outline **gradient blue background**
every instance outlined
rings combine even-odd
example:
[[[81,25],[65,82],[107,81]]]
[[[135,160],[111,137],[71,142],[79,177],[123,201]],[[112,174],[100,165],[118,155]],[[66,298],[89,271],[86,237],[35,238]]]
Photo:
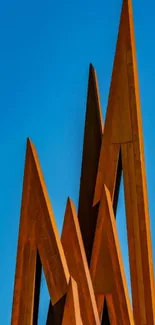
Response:
[[[26,139],[28,135],[33,141],[37,149],[58,226],[60,232],[62,224],[67,196],[71,196],[77,206],[78,198],[86,99],[89,62],[93,63],[97,71],[103,115],[105,118],[105,113],[112,69],[121,5],[121,0],[97,1],[87,0],[69,1],[57,0],[32,1],[7,0],[1,1],[0,20],[0,143],[1,152],[0,167],[0,306],[0,324],[9,325],[10,321],[16,253],[24,163]],[[154,141],[155,143],[154,126],[155,122],[154,103],[155,85],[154,81],[155,69],[154,59],[155,55],[155,42],[154,38],[155,22],[155,5],[154,0],[133,0],[136,41],[140,87],[147,175],[151,222],[153,240],[154,256],[155,262],[155,200],[154,196],[155,182],[155,175],[154,170],[155,162]],[[121,192],[117,216],[119,233],[128,282],[129,283],[128,263],[123,196],[123,188]],[[42,280],[42,293],[39,325],[43,325],[47,306],[47,295],[45,282]]]

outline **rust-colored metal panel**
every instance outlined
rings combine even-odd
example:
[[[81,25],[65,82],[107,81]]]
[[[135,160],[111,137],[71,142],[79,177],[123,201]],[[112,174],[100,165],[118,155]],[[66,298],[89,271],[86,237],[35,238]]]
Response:
[[[97,220],[97,225],[95,235],[93,247],[92,256],[90,266],[90,272],[94,289],[95,295],[102,294],[100,295],[111,293],[113,289],[114,283],[114,282],[111,265],[111,261],[107,243],[107,239],[103,234],[103,229],[100,225],[99,221],[98,222]],[[99,220],[100,220],[101,217],[99,215],[98,220]],[[100,277],[98,271],[98,270],[100,270]]]
[[[125,200],[127,220],[127,228],[129,248],[130,266],[131,279],[133,302],[133,307],[136,324],[140,323],[149,324],[154,324],[154,299],[155,295],[154,293],[153,282],[151,287],[151,280],[154,281],[154,275],[150,271],[146,274],[147,268],[146,269],[147,264],[150,269],[154,267],[150,264],[153,263],[149,260],[151,251],[148,252],[149,245],[147,244],[147,240],[150,240],[147,233],[149,229],[146,225],[142,227],[142,223],[144,223],[144,217],[149,220],[148,213],[145,209],[146,216],[144,215],[142,197],[143,197],[142,188],[142,184],[137,184],[135,176],[136,172],[143,173],[139,165],[137,158],[135,162],[134,144],[131,143],[122,145],[122,154],[123,168],[124,178]],[[140,202],[141,206],[138,206]]]
[[[133,140],[134,162],[134,172],[136,191],[135,197],[136,195],[138,215],[136,220],[138,227],[136,225],[134,229],[136,233],[139,231],[140,238],[141,256],[141,260],[137,255],[137,262],[142,263],[144,291],[145,303],[146,316],[147,324],[151,325],[155,324],[155,299],[154,276],[152,253],[151,237],[150,228],[150,222],[148,206],[147,190],[146,181],[145,169],[144,154],[143,144],[142,127],[140,107],[140,102],[138,84],[138,77],[136,61],[136,56],[133,25],[132,12],[131,1],[128,0],[128,5],[124,3],[124,15],[126,19],[127,28],[128,34],[127,43],[128,47],[127,56],[127,68],[129,87],[130,109],[131,113],[131,117]],[[130,190],[134,192],[134,186],[132,182],[130,182]],[[140,279],[138,279],[138,284],[140,287]],[[142,305],[142,300],[141,303],[141,308],[143,308]],[[130,233],[127,234],[130,236]]]
[[[106,297],[105,301],[106,301],[108,312],[110,323],[112,325],[119,325],[119,323],[116,312],[114,305],[114,300],[112,296],[112,294],[107,294]]]
[[[97,301],[97,306],[100,315],[101,311],[102,299],[104,302],[103,294],[110,293],[112,289],[113,283],[113,278],[111,275],[111,266],[110,261],[109,252],[107,248],[107,244],[103,237],[102,245],[104,246],[101,251],[98,245],[100,245],[100,236],[98,236],[93,244],[93,250],[91,262],[90,266],[90,270],[93,282],[94,290]],[[108,144],[104,147],[102,147],[103,151],[101,151],[100,157],[100,161],[103,168],[98,172],[99,178],[102,184],[102,178],[103,174],[106,182],[111,193],[113,203],[114,211],[116,212],[120,182],[121,175],[121,171],[122,165],[121,167],[120,150],[120,144],[108,145]],[[96,277],[94,282],[94,277],[96,273],[97,263],[98,265],[98,260],[102,260],[103,262],[101,265],[102,269],[101,274],[102,272],[102,277]],[[103,133],[103,140],[105,135]],[[101,171],[101,175],[99,174]],[[100,169],[100,164],[99,167]],[[102,292],[101,290],[102,287]]]
[[[117,173],[119,163],[120,149],[120,144],[114,144],[110,143],[110,138],[107,137],[105,131],[104,133],[101,149],[97,175],[96,182],[95,192],[94,197],[93,206],[97,205],[99,203],[101,195],[102,188],[104,183],[105,183],[110,191],[112,199],[113,200],[115,192]]]
[[[79,225],[78,220],[73,202],[68,198],[67,204],[62,233],[61,239],[69,269],[70,274],[74,278],[77,283],[78,287],[80,303],[81,314],[82,320],[84,324],[100,324],[99,317],[96,304],[92,283],[89,271],[85,253],[81,234]]]
[[[82,164],[81,177],[79,198],[78,215],[79,223],[81,231],[83,241],[88,264],[90,264],[94,237],[97,219],[98,213],[98,205],[92,206],[95,187],[97,171],[103,133],[103,128],[102,115],[99,95],[97,79],[96,72],[92,64],[90,64],[89,75],[88,90],[87,103],[85,123],[84,138],[83,149]],[[97,302],[98,309],[100,314],[102,314],[104,297],[100,298]]]
[[[32,161],[31,150],[29,145],[27,145],[24,178],[21,211],[20,225],[19,232],[18,247],[16,269],[13,301],[12,316],[11,325],[23,325],[32,324],[33,316],[33,298],[35,286],[35,279],[36,257],[36,235],[35,233],[36,215],[34,203],[30,194],[32,181],[34,181],[32,170]]]
[[[88,90],[87,105],[86,114],[84,135],[83,152],[82,163],[81,178],[79,198],[78,215],[79,223],[83,240],[84,245],[88,263],[90,263],[92,249],[95,230],[97,217],[98,213],[98,206],[92,207],[96,178],[99,158],[100,152],[103,129],[103,125],[100,104],[97,81],[96,73],[91,63],[90,65],[89,76]]]
[[[104,136],[102,140],[101,152],[97,177],[95,190],[94,201],[94,205],[100,200],[102,189],[103,184],[106,184],[110,191],[111,195],[112,195],[108,182],[105,178],[105,173],[106,167],[105,161],[111,159],[108,152],[110,149],[108,148],[114,144],[119,144],[133,141],[132,123],[131,119],[130,94],[130,88],[128,77],[128,65],[129,47],[133,41],[133,34],[132,36],[132,41],[130,35],[131,24],[129,24],[129,11],[128,8],[132,9],[131,8],[131,0],[124,0],[122,10],[120,23],[117,43],[113,69],[110,89],[107,110],[105,122],[104,132]],[[113,158],[113,152],[111,158]],[[132,20],[131,16],[130,20]]]
[[[138,221],[137,198],[136,191],[135,168],[134,160],[133,143],[123,144],[121,152],[122,152],[123,173],[124,179],[125,200],[127,223],[128,244],[129,248],[130,271],[133,303],[133,310],[136,324],[147,324],[146,319],[145,306],[144,287],[142,271],[140,240],[140,235]]]
[[[151,325],[155,323],[155,299],[154,278],[150,227],[147,196],[146,181],[144,159],[140,105],[137,68],[136,63],[136,56],[133,25],[131,2],[130,0],[124,0],[123,3],[120,25],[113,71],[109,98],[103,138],[94,198],[94,204],[98,203],[100,199],[103,185],[105,183],[113,197],[112,189],[109,185],[106,160],[108,155],[109,147],[121,144],[122,148],[123,169],[126,180],[125,181],[126,202],[128,229],[128,238],[130,257],[130,264],[132,291],[134,314],[136,324],[142,323]],[[130,142],[134,152],[129,154],[129,149],[127,150],[128,154],[128,158],[126,160],[126,147],[130,148]],[[135,214],[131,216],[131,211]]]
[[[50,295],[53,305],[65,294],[67,290],[67,286],[69,278],[69,274],[67,265],[64,253],[58,232],[53,213],[48,195],[37,155],[37,153],[31,141],[30,145],[32,157],[32,170],[34,175],[33,190],[33,196],[36,208],[37,214],[36,236],[37,240],[37,244],[38,250],[44,271]],[[54,271],[57,270],[57,272]]]
[[[79,301],[79,297],[77,285],[73,278],[71,277],[68,287],[68,293],[67,291],[66,301],[64,309],[63,319],[62,321],[62,325],[83,325],[83,323],[81,317]]]
[[[53,304],[57,302],[67,291],[69,276],[68,268],[60,239],[58,233],[46,189],[36,152],[32,142],[28,139],[27,148],[25,170],[22,202],[19,235],[17,260],[15,282],[11,325],[31,325],[34,320],[33,316],[34,314],[33,309],[34,305],[35,283],[37,249],[37,247],[39,252],[43,266],[51,299]]]
[[[134,324],[129,298],[123,265],[117,232],[115,218],[112,205],[112,201],[108,189],[104,185],[100,204],[99,213],[96,230],[93,249],[90,271],[93,276],[92,280],[95,288],[95,282],[100,280],[102,285],[102,277],[104,276],[109,284],[109,293],[112,294],[114,304],[119,325],[120,324]],[[109,253],[110,260],[109,269],[109,275],[108,272],[108,268],[103,274],[104,266],[104,255],[105,243],[106,241],[106,246]],[[95,273],[93,270],[94,266],[94,262],[93,260],[97,251],[101,251],[103,255],[103,258],[98,260],[95,264]],[[105,294],[105,289],[104,284],[102,288],[100,285],[100,293]],[[112,310],[110,314],[113,314]],[[100,254],[97,256],[101,256]]]

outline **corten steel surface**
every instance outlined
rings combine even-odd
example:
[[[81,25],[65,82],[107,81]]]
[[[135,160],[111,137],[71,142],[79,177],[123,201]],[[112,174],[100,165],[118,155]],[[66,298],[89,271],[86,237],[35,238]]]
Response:
[[[151,242],[149,218],[146,184],[142,132],[139,95],[136,59],[131,2],[126,0],[123,4],[122,12],[113,71],[106,117],[98,170],[94,200],[94,204],[97,204],[101,197],[101,191],[105,183],[113,199],[116,162],[116,152],[121,149],[124,181],[128,239],[130,264],[130,268],[132,292],[134,317],[137,324],[148,324],[150,325],[155,323],[155,303],[154,280]],[[108,162],[111,161],[111,166]]]
[[[100,202],[99,212],[95,236],[91,262],[90,271],[92,277],[92,281],[94,285],[94,289],[107,294],[111,292],[114,308],[118,316],[119,314],[119,324],[124,324],[128,325],[134,324],[133,319],[125,277],[119,244],[117,232],[115,219],[112,204],[111,197],[108,189],[104,185],[103,190]],[[105,264],[105,257],[104,252],[105,246],[109,254],[109,259],[107,264]],[[102,282],[102,276],[105,279]],[[97,284],[97,290],[96,287],[96,282]]]
[[[90,65],[89,74],[88,90],[87,103],[86,116],[84,138],[83,151],[82,166],[80,187],[79,200],[78,212],[78,216],[80,227],[85,249],[86,254],[89,265],[90,263],[92,250],[95,230],[98,212],[98,204],[94,208],[92,205],[95,187],[98,165],[99,157],[100,153],[103,130],[103,125],[100,104],[97,81],[96,73],[91,63]]]
[[[71,276],[68,288],[68,290],[66,298],[66,302],[64,308],[64,312],[63,316],[62,325],[66,325],[70,324],[77,325],[83,325],[83,323],[81,317],[79,301],[79,296],[78,292],[77,285],[73,278]]]
[[[11,325],[38,325],[41,273],[43,268],[51,300],[46,325],[98,325],[155,325],[155,288],[147,194],[139,94],[131,0],[124,0],[122,10],[115,57],[104,129],[102,121],[96,74],[94,68],[90,65],[83,151],[78,213],[77,215],[73,202],[68,198],[61,239],[59,236],[35,148],[31,141],[27,140],[27,146],[21,212],[14,291]],[[123,173],[125,197],[129,257],[132,297],[132,303],[130,302],[121,253],[116,224],[116,212],[121,174]]]
[[[35,286],[36,261],[37,259],[37,248],[45,274],[50,295],[52,303],[54,304],[67,292],[69,277],[69,273],[67,264],[61,242],[58,233],[44,182],[35,149],[31,141],[28,139],[27,148],[25,169],[21,215],[18,248],[14,295],[12,318],[12,324],[24,324],[22,325],[32,324],[33,316],[33,306]]]
[[[68,265],[69,271],[71,275],[75,280],[78,284],[79,295],[81,314],[82,319],[84,324],[96,324],[94,325],[100,324],[99,317],[96,304],[94,292],[86,258],[83,244],[79,225],[74,205],[72,201],[68,199],[64,221],[64,225],[63,226],[61,239],[65,254]]]

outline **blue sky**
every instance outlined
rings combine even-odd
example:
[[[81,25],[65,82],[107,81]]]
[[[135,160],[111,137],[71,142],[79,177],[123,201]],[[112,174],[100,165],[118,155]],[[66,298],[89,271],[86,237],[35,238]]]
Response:
[[[89,62],[93,63],[97,71],[103,115],[105,118],[105,113],[112,69],[121,5],[121,0],[97,1],[87,0],[69,1],[57,0],[32,1],[7,0],[1,1],[0,20],[0,128],[1,148],[0,171],[0,259],[1,263],[0,270],[1,285],[0,290],[0,306],[1,324],[9,325],[10,321],[18,230],[20,210],[26,139],[28,135],[33,141],[37,149],[59,230],[62,224],[67,196],[71,196],[77,206],[78,198],[84,122],[86,102],[87,85]],[[155,69],[154,59],[155,53],[154,31],[155,27],[155,5],[154,0],[147,1],[143,0],[133,0],[133,4],[140,89],[146,160],[150,212],[155,261],[155,201],[154,197],[155,181],[154,167],[155,163],[154,145],[155,141],[154,128],[155,117],[153,100],[155,92],[155,85],[154,81]],[[128,281],[129,283],[126,242],[123,198],[123,192],[120,198],[118,213],[118,223],[119,233]],[[40,325],[44,325],[41,318]]]

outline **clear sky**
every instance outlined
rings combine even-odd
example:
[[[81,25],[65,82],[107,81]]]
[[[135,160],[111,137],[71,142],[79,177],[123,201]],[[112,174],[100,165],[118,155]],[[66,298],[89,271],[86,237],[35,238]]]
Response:
[[[30,0],[25,1],[13,0],[1,1],[0,20],[0,133],[1,145],[0,174],[0,277],[0,310],[1,324],[9,325],[10,321],[16,254],[16,250],[20,210],[26,139],[28,135],[33,141],[37,150],[56,219],[60,232],[64,214],[67,195],[71,196],[77,206],[78,198],[84,123],[89,62],[93,63],[97,71],[103,115],[105,118],[105,113],[116,41],[121,5],[121,0],[96,1],[88,0],[69,1],[59,0],[42,1]],[[154,0],[133,0],[136,41],[141,99],[143,125],[150,210],[155,262],[155,200],[154,196],[155,182],[155,156],[154,147],[155,139],[154,126],[155,122],[154,103],[155,85],[154,81],[155,69],[155,42],[154,38],[155,22],[155,5]],[[121,192],[117,219],[123,255],[129,284],[128,264],[125,227],[124,206]],[[39,325],[43,325],[47,297],[44,292],[42,299],[42,308]],[[42,286],[45,291],[45,284],[43,280]]]

